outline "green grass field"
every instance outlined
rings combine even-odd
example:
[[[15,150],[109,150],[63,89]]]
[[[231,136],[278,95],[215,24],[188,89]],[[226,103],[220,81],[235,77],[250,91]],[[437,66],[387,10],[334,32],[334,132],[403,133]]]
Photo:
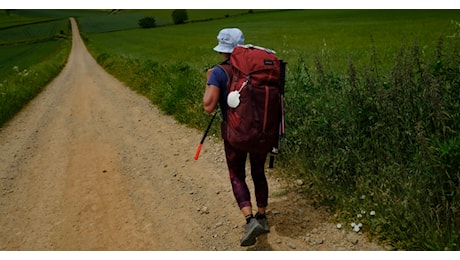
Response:
[[[59,41],[68,37],[70,28],[67,16],[62,18],[37,16],[33,17],[15,14],[7,15],[5,12],[0,14],[0,32],[2,36],[0,39],[0,77],[6,77],[13,72],[12,68],[17,67],[21,69],[26,69],[45,60],[49,59],[63,47],[64,41]]]
[[[271,48],[277,51],[279,56],[290,63],[294,62],[300,56],[323,55],[334,67],[345,68],[349,57],[359,61],[368,62],[367,54],[374,46],[384,62],[394,57],[400,47],[404,44],[411,44],[416,40],[422,48],[433,49],[440,35],[448,32],[451,28],[451,21],[456,19],[459,15],[458,10],[415,10],[411,11],[397,10],[293,10],[277,12],[260,12],[201,23],[194,23],[173,27],[168,27],[146,30],[138,29],[108,33],[97,33],[85,32],[83,27],[83,33],[92,33],[88,35],[90,47],[99,53],[106,52],[140,58],[151,59],[161,63],[172,61],[183,61],[193,64],[213,63],[219,60],[219,56],[213,56],[212,48],[216,43],[217,32],[223,27],[240,27],[245,34],[246,42]]]
[[[22,76],[22,69],[36,66],[51,60],[57,62],[56,69],[64,63],[63,54],[69,51],[60,44],[68,45],[68,28],[60,35],[70,15],[76,17],[83,37],[90,51],[101,65],[131,88],[146,96],[164,112],[174,116],[179,122],[201,129],[210,121],[201,104],[205,83],[205,70],[220,61],[221,57],[211,49],[217,44],[216,35],[224,27],[240,27],[245,34],[246,42],[276,50],[279,57],[288,62],[285,90],[287,137],[282,144],[282,152],[275,164],[281,177],[305,180],[305,196],[316,204],[325,206],[336,215],[331,221],[344,222],[359,221],[363,223],[363,230],[373,237],[402,250],[458,250],[460,242],[460,139],[457,135],[460,131],[460,23],[460,10],[253,10],[188,10],[189,22],[181,25],[172,25],[171,10],[125,10],[114,13],[109,10],[20,10],[10,14],[0,13],[0,30],[11,35],[0,40],[0,66],[9,74],[15,65]],[[144,16],[155,16],[158,28],[142,29],[136,23]],[[12,106],[2,93],[0,104],[4,112]],[[28,86],[17,84],[13,89],[24,91]],[[216,123],[211,131],[218,134],[219,129]],[[3,83],[0,92],[7,93]]]

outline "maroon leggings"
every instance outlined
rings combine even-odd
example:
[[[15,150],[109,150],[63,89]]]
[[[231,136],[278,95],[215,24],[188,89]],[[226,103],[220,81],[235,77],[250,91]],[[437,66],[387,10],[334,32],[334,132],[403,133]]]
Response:
[[[228,166],[230,179],[234,195],[240,209],[247,206],[252,206],[251,201],[251,195],[245,180],[246,178],[246,171],[245,173],[247,153],[234,148],[226,141],[224,141],[224,145],[227,163]],[[268,203],[268,184],[266,178],[264,169],[267,153],[259,154],[253,153],[249,153],[251,169],[251,175],[253,180],[256,200],[258,207],[263,208],[267,207]]]

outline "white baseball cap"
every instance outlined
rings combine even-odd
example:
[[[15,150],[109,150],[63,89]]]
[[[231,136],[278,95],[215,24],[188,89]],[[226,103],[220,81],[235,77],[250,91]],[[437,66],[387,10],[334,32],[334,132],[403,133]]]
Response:
[[[240,29],[236,28],[225,28],[220,31],[217,37],[218,41],[218,45],[212,49],[217,52],[228,53],[232,53],[233,49],[238,45],[243,45],[244,43],[244,37],[243,33]]]

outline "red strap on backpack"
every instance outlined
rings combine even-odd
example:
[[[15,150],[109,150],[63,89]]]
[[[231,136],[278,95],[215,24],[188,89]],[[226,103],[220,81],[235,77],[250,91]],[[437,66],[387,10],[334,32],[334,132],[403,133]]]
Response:
[[[227,91],[228,91],[230,86],[233,75],[233,72],[232,65],[225,61],[218,65],[217,66],[221,67],[224,71],[226,73],[227,79]]]

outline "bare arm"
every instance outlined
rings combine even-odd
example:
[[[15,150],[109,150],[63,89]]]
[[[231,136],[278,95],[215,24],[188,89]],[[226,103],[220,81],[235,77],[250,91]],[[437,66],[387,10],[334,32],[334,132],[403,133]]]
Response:
[[[219,100],[220,92],[220,91],[219,87],[212,85],[206,85],[206,88],[203,99],[203,103],[204,109],[206,113],[211,114],[216,108]],[[212,69],[211,69],[207,71],[207,79],[209,79],[209,76]]]

